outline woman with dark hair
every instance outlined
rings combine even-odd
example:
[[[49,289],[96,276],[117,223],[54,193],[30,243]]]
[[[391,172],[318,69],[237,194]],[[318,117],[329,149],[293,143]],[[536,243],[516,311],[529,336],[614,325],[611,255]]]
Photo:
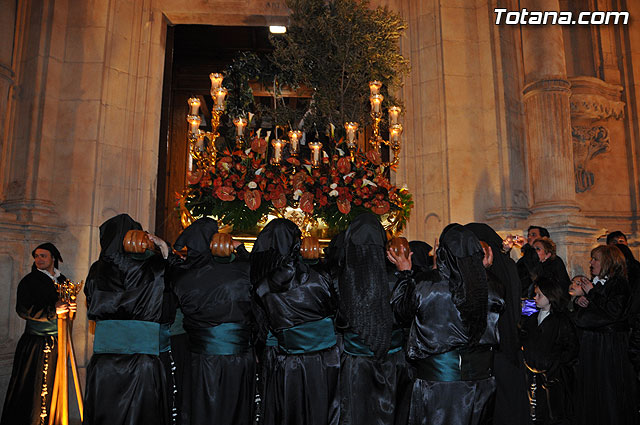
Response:
[[[215,220],[205,217],[196,221],[184,230],[173,246],[177,251],[187,247],[186,259],[176,262],[172,268],[172,283],[184,316],[183,326],[188,335],[191,361],[190,370],[189,412],[190,424],[248,425],[252,423],[255,373],[255,360],[252,341],[254,322],[251,301],[251,289],[248,254],[243,245],[228,238],[236,251],[229,257],[214,257],[210,249],[211,238],[217,233],[217,224]]]
[[[464,226],[472,231],[481,242],[485,242],[491,250],[491,263],[485,266],[489,282],[497,281],[504,290],[505,310],[500,316],[498,323],[500,342],[494,357],[494,373],[497,385],[493,421],[494,425],[508,425],[525,423],[527,419],[527,408],[528,404],[522,354],[518,336],[518,325],[521,315],[520,297],[521,293],[521,285],[516,264],[507,253],[503,252],[503,240],[489,225],[482,223],[470,223]]]
[[[410,381],[403,348],[404,336],[402,326],[394,321],[390,301],[395,279],[388,279],[385,254],[386,234],[376,215],[365,213],[356,217],[350,225],[344,236],[343,254],[338,281],[340,290],[339,325],[343,330],[343,352],[341,358],[341,424],[384,425],[405,424],[408,409]]]
[[[574,379],[573,374],[573,366],[578,353],[578,341],[574,327],[569,318],[564,312],[566,305],[564,293],[559,284],[553,279],[542,277],[537,282],[535,289],[535,300],[539,311],[530,316],[524,316],[521,328],[521,339],[527,370],[528,390],[530,406],[530,422],[536,424],[570,424],[573,416],[572,400]]]
[[[408,423],[412,425],[477,424],[484,423],[491,418],[493,411],[491,402],[495,392],[495,379],[492,374],[494,348],[498,343],[497,322],[505,301],[489,287],[485,270],[483,266],[484,251],[475,235],[469,230],[457,224],[447,226],[443,232],[437,252],[438,270],[420,276],[416,282],[411,268],[411,260],[388,250],[388,257],[400,271],[400,278],[393,295],[392,305],[399,320],[411,323],[406,349],[409,360],[416,368],[417,378],[413,384]]]
[[[90,267],[85,286],[88,319],[96,321],[93,355],[87,368],[87,379],[84,408],[84,424],[159,425],[169,423],[169,407],[166,371],[160,356],[169,346],[169,324],[173,319],[176,307],[168,308],[168,302],[173,295],[165,290],[165,257],[168,253],[168,246],[156,236],[151,238],[163,250],[163,256],[149,249],[139,254],[125,252],[123,246],[125,236],[129,230],[142,230],[142,226],[126,214],[121,214],[108,220],[100,226],[100,258]]]
[[[630,290],[626,275],[625,257],[616,246],[600,245],[591,251],[590,269],[593,280],[581,279],[581,285],[586,295],[578,298],[576,303],[583,307],[576,312],[574,320],[580,332],[580,345],[576,394],[578,398],[576,417],[578,423],[630,425],[639,423],[636,407],[636,389],[634,373],[628,355],[628,313]],[[597,395],[595,401],[594,391]]]
[[[264,424],[269,425],[291,424],[324,425],[338,423],[340,411],[338,385],[340,360],[333,323],[337,301],[333,292],[330,278],[303,263],[300,256],[301,232],[293,222],[285,219],[275,219],[265,226],[255,242],[250,258],[251,264],[251,281],[253,285],[256,314],[265,320],[257,325],[262,327],[259,334],[264,343],[269,332],[277,338],[277,345],[272,350],[273,357],[263,366],[270,369],[265,371]]]

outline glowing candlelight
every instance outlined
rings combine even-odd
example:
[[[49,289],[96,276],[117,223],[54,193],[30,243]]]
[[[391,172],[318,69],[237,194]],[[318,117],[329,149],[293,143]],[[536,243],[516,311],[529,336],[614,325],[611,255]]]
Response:
[[[247,125],[247,119],[242,117],[238,117],[233,120],[233,122],[236,127],[236,134],[237,136],[242,137],[244,133],[244,129]]]
[[[212,73],[210,75],[211,85],[211,89],[212,97],[215,90],[216,90],[221,87],[224,76],[220,73]]]
[[[380,81],[376,80],[369,82],[370,93],[372,96],[378,94],[382,84]]]
[[[273,157],[272,158],[272,163],[277,166],[280,162],[282,158],[282,150],[285,143],[283,140],[279,139],[274,139],[271,143],[274,149]]]
[[[188,99],[188,103],[191,109],[190,110],[190,115],[199,115],[199,110],[201,103],[199,99],[194,97]]]
[[[321,149],[323,145],[321,142],[312,142],[308,144],[311,151],[311,159],[312,167],[316,168],[319,167],[321,158]]]
[[[299,153],[299,149],[300,141],[302,137],[302,131],[298,130],[293,130],[288,132],[288,134],[290,146],[289,150],[291,155],[295,156]]]
[[[401,124],[395,124],[389,127],[389,141],[391,145],[392,148],[399,148],[400,146],[400,137],[403,131],[403,128]]]
[[[215,101],[215,105],[214,109],[217,111],[223,111],[224,109],[224,101],[227,94],[228,93],[226,88],[222,87],[215,89],[215,93],[214,97]]]
[[[358,129],[359,125],[357,122],[346,122],[344,125],[346,132],[346,142],[349,149],[355,148],[356,144],[355,137],[356,139],[356,133]]]
[[[205,136],[204,132],[200,132],[200,130],[199,129],[197,134],[196,132],[197,138],[196,146],[199,151],[203,151],[204,149],[204,140]]]
[[[189,121],[190,127],[190,131],[192,134],[196,134],[199,130],[198,130],[200,126],[201,120],[199,116],[197,115],[188,115],[187,118],[188,123]]]
[[[394,125],[398,124],[398,119],[401,112],[401,108],[397,106],[393,106],[388,109],[389,118],[389,125]]]
[[[370,97],[370,98],[372,113],[376,114],[380,114],[381,112],[381,107],[384,96],[380,94],[375,94]]]

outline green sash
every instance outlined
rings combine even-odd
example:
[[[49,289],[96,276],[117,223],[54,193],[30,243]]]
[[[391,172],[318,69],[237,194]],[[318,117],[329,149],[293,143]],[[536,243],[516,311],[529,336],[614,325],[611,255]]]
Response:
[[[479,346],[468,349],[459,349],[440,354],[433,355],[425,359],[420,360],[417,364],[417,377],[424,380],[445,382],[483,380],[492,376],[493,354],[493,349],[489,346]]]
[[[170,331],[170,335],[173,336],[181,335],[186,333],[183,326],[184,315],[180,308],[177,308],[176,313],[176,315],[173,323],[171,326]]]
[[[316,321],[308,322],[276,332],[276,336],[278,340],[278,344],[282,350],[289,354],[300,354],[313,352],[323,350],[334,346],[337,342],[334,330],[333,320],[330,316]]]
[[[99,354],[143,354],[158,355],[162,347],[166,347],[166,342],[161,344],[161,327],[159,323],[146,321],[128,320],[103,320],[96,322],[95,336],[94,341],[94,353]],[[168,326],[162,332],[165,339],[168,334]]]
[[[250,338],[251,335],[250,330],[245,324],[237,323],[224,323],[209,328],[189,329],[187,330],[189,337],[190,350],[195,353],[210,355],[235,355],[243,353],[250,349],[251,345]]]
[[[26,323],[25,333],[32,335],[44,336],[48,336],[57,335],[57,319],[46,321],[39,321],[28,319],[27,318]]]
[[[347,332],[344,335],[344,351],[350,355],[359,356],[366,356],[370,357],[375,354],[370,349],[358,335],[357,333]],[[404,343],[404,334],[402,329],[397,329],[392,332],[392,340],[388,354],[392,354],[402,350]]]

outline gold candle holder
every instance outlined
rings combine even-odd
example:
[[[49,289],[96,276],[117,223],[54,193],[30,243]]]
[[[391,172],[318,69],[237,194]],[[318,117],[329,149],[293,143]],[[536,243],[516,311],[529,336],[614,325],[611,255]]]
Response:
[[[309,147],[311,150],[311,164],[313,168],[318,168],[320,165],[322,152],[321,149],[323,145],[321,142],[318,141],[309,143]]]
[[[298,130],[292,130],[288,132],[289,142],[289,151],[292,156],[297,156],[299,153],[300,141],[302,137],[302,131]]]
[[[282,151],[284,146],[286,142],[280,139],[275,139],[271,142],[274,152],[273,150],[272,163],[274,165],[279,165],[282,159]]]

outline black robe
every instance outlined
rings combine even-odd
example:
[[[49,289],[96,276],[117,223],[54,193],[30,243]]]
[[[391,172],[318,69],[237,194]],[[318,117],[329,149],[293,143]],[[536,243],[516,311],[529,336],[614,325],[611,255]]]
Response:
[[[618,277],[608,278],[604,285],[597,283],[587,295],[590,304],[585,308],[577,309],[574,320],[578,330],[580,346],[576,385],[576,422],[596,425],[603,424],[630,425],[639,423],[636,408],[636,382],[631,363],[628,356],[628,333],[627,314],[630,296],[630,290],[626,279]]]
[[[337,344],[322,350],[296,354],[287,352],[286,348],[279,345],[267,350],[264,377],[265,394],[263,404],[263,423],[267,425],[334,425],[338,423],[340,410],[338,389],[340,360]],[[256,285],[256,308],[262,309],[267,321],[266,325],[274,336],[294,327],[327,319],[335,316],[336,304],[331,281],[327,276],[307,266],[305,271],[287,285],[288,289],[281,292],[271,292],[267,277]]]
[[[573,417],[574,369],[579,347],[576,332],[573,324],[565,314],[552,312],[538,325],[539,312],[529,316],[523,316],[521,331],[522,346],[528,371],[527,375],[530,406],[530,419],[537,424],[571,423]]]
[[[254,321],[251,305],[251,284],[249,278],[248,254],[242,245],[238,257],[233,262],[225,263],[216,262],[209,254],[210,261],[196,267],[176,272],[173,287],[184,315],[183,326],[189,336],[191,363],[190,414],[190,423],[194,424],[247,425],[251,424],[254,393],[255,360],[251,339],[247,340],[244,348],[233,354],[212,354],[203,350],[200,335],[210,328],[229,323],[244,325],[250,338],[254,327]]]
[[[393,302],[394,311],[401,321],[407,320],[411,322],[406,349],[409,360],[418,367],[421,360],[440,354],[462,349],[472,349],[469,340],[469,335],[462,321],[460,313],[453,302],[448,281],[442,277],[437,270],[426,274],[419,274],[415,277],[410,273],[404,273],[399,280],[393,295]],[[415,425],[481,424],[487,422],[493,413],[493,399],[496,387],[495,378],[491,376],[484,379],[448,381],[434,381],[417,378],[413,385],[408,424]],[[485,347],[492,351],[499,343],[498,320],[504,309],[504,290],[496,280],[489,280],[487,323],[486,329],[475,347]]]
[[[90,268],[85,287],[89,319],[97,322],[113,320],[159,323],[170,323],[175,311],[163,312],[165,290],[165,261],[161,255],[148,251],[143,255],[126,254],[122,252],[122,243],[126,230],[140,228],[129,216],[120,215],[101,225],[101,257]],[[84,424],[153,425],[163,425],[169,422],[170,402],[167,398],[167,380],[165,367],[159,355],[136,353],[94,353],[87,368],[87,379],[84,408]]]
[[[530,244],[525,244],[522,248],[522,257],[517,262],[518,273],[521,283],[521,290],[522,288],[521,298],[525,298],[530,299],[534,297],[534,285],[536,280],[542,273],[542,264],[539,260],[539,258],[534,248]]]
[[[19,316],[28,321],[25,331],[18,342],[14,358],[12,373],[7,391],[0,424],[5,425],[28,424],[39,425],[42,411],[42,390],[45,385],[48,393],[45,397],[45,413],[49,413],[55,373],[57,356],[57,318],[55,305],[58,300],[58,295],[55,285],[50,277],[36,269],[24,277],[18,284],[16,310]],[[60,275],[56,280],[61,283],[66,280],[65,275]],[[38,326],[49,327],[48,331],[37,330]],[[47,363],[47,374],[42,373]]]

